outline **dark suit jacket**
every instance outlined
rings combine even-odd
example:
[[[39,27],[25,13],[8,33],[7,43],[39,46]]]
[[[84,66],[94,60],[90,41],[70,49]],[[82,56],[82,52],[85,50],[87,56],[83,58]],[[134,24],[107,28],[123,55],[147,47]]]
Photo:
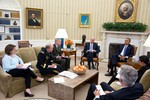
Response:
[[[142,77],[146,70],[150,69],[150,66],[148,65],[146,66],[144,66],[138,70],[138,80],[137,78],[136,82],[139,82],[141,78]]]
[[[134,100],[138,98],[142,95],[143,95],[143,88],[141,84],[139,83],[137,83],[132,87],[123,88],[119,90],[112,93],[107,94],[102,96],[100,96],[100,98],[95,99],[98,100]]]
[[[100,49],[97,43],[93,43],[93,50],[96,50],[96,53],[99,53],[100,51]],[[87,42],[84,47],[84,53],[86,56],[86,51],[90,49],[90,42]]]
[[[57,48],[55,44],[53,45],[54,47],[52,52],[54,56],[61,56],[62,54],[61,47]]]
[[[28,24],[28,25],[33,26],[40,26],[40,24],[35,18],[35,22],[34,23],[33,19],[29,19]]]
[[[133,46],[129,44],[127,48],[125,56],[132,57],[134,54],[134,47]],[[117,53],[118,53],[119,56],[122,51],[124,47],[124,44],[121,44],[119,49]]]

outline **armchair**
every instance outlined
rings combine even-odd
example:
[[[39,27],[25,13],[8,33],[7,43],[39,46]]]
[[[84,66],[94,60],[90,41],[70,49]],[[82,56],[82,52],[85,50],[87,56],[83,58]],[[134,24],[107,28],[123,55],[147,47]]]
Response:
[[[126,64],[131,66],[135,68],[135,69],[139,69],[141,67],[137,62],[133,62],[132,58],[133,59],[132,57],[128,59],[127,58],[127,62],[117,62],[117,64],[114,70],[115,70],[116,73],[116,67],[122,67],[120,66]],[[113,54],[116,54],[116,52],[118,49],[120,45],[120,43],[111,43],[109,46],[109,60],[110,58]],[[137,47],[133,45],[134,49],[134,56],[136,54],[137,48]],[[108,71],[109,73],[109,68]]]
[[[18,41],[18,48],[23,48],[28,47],[32,47],[32,44],[29,43],[29,41]]]

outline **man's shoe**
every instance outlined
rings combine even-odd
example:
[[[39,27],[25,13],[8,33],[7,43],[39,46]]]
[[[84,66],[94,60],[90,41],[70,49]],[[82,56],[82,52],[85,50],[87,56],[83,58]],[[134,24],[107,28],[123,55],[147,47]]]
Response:
[[[96,69],[94,65],[91,66],[93,67],[91,68]]]
[[[113,76],[113,74],[112,73],[109,73],[105,74],[105,76]]]
[[[92,66],[88,65],[89,69],[91,69],[91,67]]]

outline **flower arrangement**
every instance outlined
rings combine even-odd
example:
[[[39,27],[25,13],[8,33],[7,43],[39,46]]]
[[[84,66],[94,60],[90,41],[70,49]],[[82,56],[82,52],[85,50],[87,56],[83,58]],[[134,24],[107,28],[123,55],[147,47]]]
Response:
[[[68,38],[65,42],[65,44],[67,47],[68,48],[72,47],[70,46],[73,45],[73,41],[69,39]]]

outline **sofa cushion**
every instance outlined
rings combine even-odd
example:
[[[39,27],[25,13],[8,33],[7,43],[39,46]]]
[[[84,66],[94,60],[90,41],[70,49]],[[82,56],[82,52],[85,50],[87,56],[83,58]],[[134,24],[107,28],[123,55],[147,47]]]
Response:
[[[145,93],[150,87],[150,82],[149,84],[150,80],[150,69],[146,71],[140,80],[140,82],[143,86],[144,90]]]
[[[137,100],[150,100],[150,87],[149,90],[143,94],[140,98],[136,99]]]
[[[36,46],[38,47],[33,47],[35,51],[37,58],[39,53],[40,52],[42,47],[40,46]]]
[[[0,66],[2,66],[2,60],[5,53],[4,51],[0,51]]]
[[[33,48],[21,48],[17,50],[20,52],[22,60],[24,61],[24,63],[30,62],[36,60],[37,60],[36,54]]]
[[[29,62],[31,63],[33,70],[34,68],[33,72],[38,73],[39,73],[39,70],[36,68],[37,60]]]

